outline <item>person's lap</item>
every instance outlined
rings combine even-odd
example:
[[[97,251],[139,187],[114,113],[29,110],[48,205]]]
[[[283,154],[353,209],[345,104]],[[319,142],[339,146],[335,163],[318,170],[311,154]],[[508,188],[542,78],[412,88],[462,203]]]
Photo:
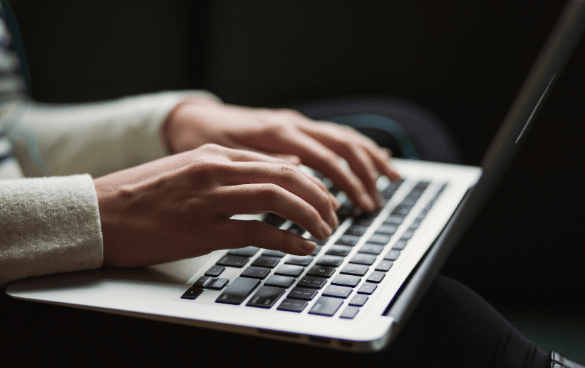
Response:
[[[2,346],[3,356],[15,362],[21,361],[23,365],[44,362],[81,363],[85,366],[156,364],[194,364],[296,367],[350,366],[354,365],[375,367],[388,366],[411,367],[546,367],[548,360],[547,354],[522,337],[506,320],[474,292],[457,282],[440,275],[431,286],[401,333],[387,351],[370,354],[355,354],[236,334],[95,312],[8,299],[5,295],[2,300],[3,334],[6,338]]]

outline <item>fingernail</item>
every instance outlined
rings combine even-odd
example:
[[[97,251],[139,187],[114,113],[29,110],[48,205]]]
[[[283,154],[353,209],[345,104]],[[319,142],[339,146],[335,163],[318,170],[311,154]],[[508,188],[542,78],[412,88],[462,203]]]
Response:
[[[371,193],[371,197],[372,197],[376,206],[376,208],[380,208],[382,204],[380,196],[380,194],[377,189],[374,189]]]
[[[332,226],[332,230],[333,229],[337,228],[339,224],[337,216],[335,212],[333,211],[331,211]]]
[[[316,243],[308,240],[306,240],[302,242],[300,246],[302,250],[307,252],[311,253],[316,249],[317,245]]]
[[[325,238],[329,237],[332,233],[332,229],[327,223],[323,221],[322,223],[321,230],[322,233],[324,237]]]
[[[367,208],[365,208],[369,211],[371,211],[375,209],[375,204],[370,196],[364,194],[363,196],[362,194],[362,200],[365,204]]]
[[[333,195],[329,194],[330,198],[331,198],[332,202],[334,205],[335,210],[337,210],[340,206],[339,202],[336,199]]]

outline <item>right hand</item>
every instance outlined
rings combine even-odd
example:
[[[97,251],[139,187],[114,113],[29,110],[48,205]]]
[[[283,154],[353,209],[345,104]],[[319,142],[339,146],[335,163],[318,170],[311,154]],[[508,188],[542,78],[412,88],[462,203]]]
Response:
[[[338,224],[335,211],[339,205],[319,180],[303,172],[289,161],[259,153],[227,148],[212,144],[207,144],[197,149],[157,160],[149,163],[94,179],[100,213],[104,245],[104,265],[123,267],[146,266],[199,256],[221,249],[245,247],[251,245],[298,255],[309,255],[315,248],[316,244],[290,232],[275,228],[260,221],[246,221],[229,219],[234,215],[273,212],[298,224],[319,239],[327,239]]]

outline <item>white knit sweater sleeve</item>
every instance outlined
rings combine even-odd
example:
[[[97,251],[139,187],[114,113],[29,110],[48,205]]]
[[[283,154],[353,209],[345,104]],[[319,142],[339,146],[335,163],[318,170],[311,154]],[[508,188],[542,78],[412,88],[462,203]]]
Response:
[[[97,198],[92,178],[159,158],[166,154],[160,139],[160,128],[169,113],[180,100],[188,96],[204,95],[216,99],[214,95],[201,91],[184,91],[144,95],[109,102],[78,105],[45,105],[31,102],[19,103],[5,123],[5,130],[15,150],[15,156],[25,176],[54,176],[23,179],[0,177],[0,288],[19,278],[102,267],[103,259],[103,243]]]
[[[77,176],[0,180],[0,286],[5,286],[8,282],[25,277],[101,267],[103,257],[101,228],[96,194],[91,175],[75,175]]]
[[[8,136],[12,143],[19,164],[25,176],[42,176],[65,175],[88,173],[96,177],[163,157],[166,153],[160,138],[160,127],[174,106],[183,98],[190,97],[204,96],[219,100],[215,95],[205,91],[175,91],[142,95],[105,102],[69,105],[61,105],[24,102],[17,105],[12,114],[14,122],[8,132]]]

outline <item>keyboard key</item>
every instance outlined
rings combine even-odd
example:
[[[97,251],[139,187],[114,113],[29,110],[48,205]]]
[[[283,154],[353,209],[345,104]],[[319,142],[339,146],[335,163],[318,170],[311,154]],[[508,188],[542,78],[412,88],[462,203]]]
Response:
[[[297,286],[302,287],[307,287],[311,288],[320,289],[327,283],[327,279],[325,278],[310,276],[304,276],[297,284]]]
[[[350,306],[354,306],[359,307],[363,306],[367,301],[369,298],[367,295],[363,294],[356,294],[351,300],[349,303]]]
[[[181,299],[195,300],[203,291],[203,289],[194,287],[190,288],[181,296]]]
[[[413,207],[416,203],[418,199],[419,198],[410,197],[406,197],[401,203],[401,205]]]
[[[359,253],[355,255],[354,255],[349,262],[355,264],[367,265],[371,265],[375,262],[376,258],[376,256],[368,254]]]
[[[346,274],[359,276],[363,276],[367,273],[369,269],[367,266],[363,265],[352,264],[348,264],[339,272],[342,274]]]
[[[367,226],[371,225],[374,221],[375,220],[375,216],[371,217],[359,217],[355,219],[353,224],[352,226],[356,225],[361,226]]]
[[[321,240],[316,238],[312,236],[308,239],[314,242],[318,245],[324,246],[322,245],[324,245],[328,242],[329,238],[324,240]]]
[[[337,268],[324,266],[316,265],[311,268],[307,273],[308,276],[315,276],[328,278],[332,276],[335,272]]]
[[[368,254],[379,255],[384,249],[384,245],[370,244],[367,243],[359,249],[359,253],[364,253]]]
[[[376,233],[383,234],[393,235],[396,231],[397,230],[397,226],[396,225],[388,224],[382,224],[376,231]]]
[[[353,247],[339,245],[335,245],[331,247],[330,247],[326,254],[331,255],[344,257],[348,255],[351,251]]]
[[[362,286],[358,289],[357,293],[359,294],[363,294],[370,295],[377,289],[378,285],[373,283],[366,282],[362,284]]]
[[[280,258],[273,257],[259,256],[252,264],[252,266],[263,267],[269,268],[273,268],[280,262]]]
[[[426,181],[421,181],[417,183],[413,189],[413,190],[417,190],[424,191],[430,184],[430,182]]]
[[[313,256],[289,256],[286,260],[285,264],[290,264],[302,266],[306,266],[310,264],[313,260]]]
[[[401,240],[407,240],[411,239],[414,234],[414,231],[412,230],[408,230],[404,232],[401,237]]]
[[[400,239],[392,248],[392,249],[399,250],[403,250],[406,246],[408,241]]]
[[[384,258],[384,260],[388,260],[392,261],[396,260],[399,256],[400,255],[400,251],[396,249],[393,249],[389,251]]]
[[[385,245],[390,241],[391,237],[390,235],[384,234],[375,233],[368,239],[368,243],[373,243],[378,244]]]
[[[308,303],[308,301],[296,299],[291,299],[287,298],[279,305],[278,310],[296,312],[301,312],[304,310]]]
[[[357,276],[347,275],[342,274],[337,276],[332,280],[331,284],[335,285],[352,287],[352,288],[358,285],[361,280],[361,278]]]
[[[233,304],[238,305],[242,303],[253,291],[257,286],[261,283],[260,280],[250,278],[242,277],[238,277],[232,282],[216,300],[217,303]]]
[[[248,257],[236,256],[231,256],[227,255],[223,257],[217,262],[217,266],[218,265],[241,268],[246,265],[246,264],[249,260],[249,258]]]
[[[318,294],[318,290],[316,289],[304,288],[300,287],[296,287],[291,290],[287,297],[290,298],[307,300],[311,300]]]
[[[330,285],[324,291],[322,295],[327,296],[346,299],[351,293],[352,291],[352,288],[340,286]]]
[[[213,282],[208,288],[210,289],[219,290],[223,289],[229,282],[229,279],[225,278],[218,278],[213,281]]]
[[[356,316],[359,311],[359,308],[353,306],[349,306],[344,309],[344,310],[340,315],[339,317],[341,318],[348,319],[352,319]]]
[[[360,239],[358,236],[348,235],[342,235],[336,242],[336,244],[351,246],[355,246],[359,240]]]
[[[322,246],[318,245],[317,246],[313,252],[309,256],[315,257],[314,256],[318,255],[322,248]]]
[[[286,219],[280,216],[273,213],[267,213],[266,217],[264,218],[263,222],[277,228],[280,228],[285,221],[286,223]]]
[[[285,290],[281,288],[268,286],[261,286],[258,290],[252,297],[246,305],[248,306],[264,308],[271,308],[276,302],[285,292]]]
[[[193,287],[205,288],[209,286],[214,280],[212,277],[205,276],[201,276],[193,285]]]
[[[221,274],[225,269],[225,267],[223,266],[217,265],[213,265],[205,274],[205,276],[216,277],[220,276]]]
[[[326,266],[337,267],[343,262],[344,258],[336,256],[324,255],[326,256],[322,256],[317,262],[316,265],[321,265]]]
[[[403,222],[404,218],[404,216],[394,215],[390,215],[384,222],[384,224],[389,224],[398,226],[399,225]]]
[[[333,316],[337,311],[343,303],[343,300],[338,298],[324,297],[323,296],[318,299],[309,312],[309,314],[313,314],[327,316]]]
[[[275,250],[265,250],[262,254],[262,256],[270,257],[274,257],[281,258],[285,256],[287,254],[283,252]]]
[[[288,276],[297,277],[304,271],[304,267],[295,265],[281,265],[275,272],[276,275]]]
[[[264,285],[277,287],[282,288],[289,288],[295,282],[295,278],[287,276],[271,275],[267,280]]]
[[[263,279],[271,272],[270,269],[259,267],[250,266],[242,272],[240,276],[245,277],[261,279]]]
[[[305,233],[305,229],[304,229],[299,225],[295,223],[293,223],[287,230],[294,233],[294,234],[301,235],[301,236]]]
[[[402,184],[403,180],[397,180],[399,181],[394,181],[389,184],[382,192],[382,196],[387,199],[391,198],[393,194],[394,194],[401,184]]]
[[[392,215],[398,215],[407,216],[409,213],[412,207],[399,205],[392,211]]]
[[[368,282],[375,283],[379,283],[382,281],[386,274],[383,272],[377,271],[373,271],[368,277],[366,281]]]
[[[346,230],[345,234],[349,235],[360,236],[361,236],[367,231],[368,227],[369,226],[353,225]]]
[[[258,247],[250,246],[247,247],[235,249],[230,250],[227,254],[229,255],[240,256],[250,257],[254,256],[259,249]]]
[[[416,220],[409,226],[408,230],[415,230],[419,228],[421,223],[422,219],[420,220]]]
[[[345,218],[356,215],[356,211],[357,209],[349,199],[348,199],[341,203],[340,206],[336,212],[337,215],[340,219],[340,224],[341,222],[341,218]]]
[[[382,260],[376,267],[375,270],[378,271],[385,272],[389,271],[393,264],[393,261],[386,260]]]

